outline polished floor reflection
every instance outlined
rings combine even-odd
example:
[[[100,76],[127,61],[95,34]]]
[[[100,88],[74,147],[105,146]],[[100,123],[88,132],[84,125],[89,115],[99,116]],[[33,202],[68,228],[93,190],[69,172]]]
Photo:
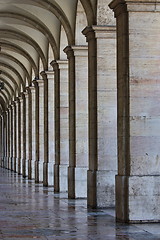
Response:
[[[156,240],[160,239],[160,224],[141,224],[129,225],[116,223],[114,216],[114,209],[107,209],[91,211],[87,210],[86,204],[86,200],[67,200],[67,194],[54,194],[53,188],[44,188],[42,184],[35,184],[34,181],[24,179],[16,174],[4,169],[0,169],[0,239],[23,239],[27,240],[31,239],[76,240]]]

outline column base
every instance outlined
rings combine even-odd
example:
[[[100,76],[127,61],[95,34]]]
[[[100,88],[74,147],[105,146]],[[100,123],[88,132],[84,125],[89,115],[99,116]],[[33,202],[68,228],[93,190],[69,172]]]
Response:
[[[22,175],[25,179],[27,176],[27,172],[26,169],[27,171],[26,159],[22,159]]]
[[[43,181],[43,162],[39,161],[35,161],[35,182],[38,183],[42,183]]]
[[[18,164],[19,158],[16,158],[16,171],[18,174]]]
[[[54,192],[57,193],[59,192],[59,166],[60,165],[56,164],[54,166]]]
[[[77,167],[68,167],[68,197],[69,199],[82,198],[87,198],[87,168]]]
[[[14,171],[14,157],[11,157],[11,171]]]
[[[88,207],[95,208],[99,208],[114,207],[115,205],[115,176],[117,172],[115,171],[100,170],[94,171],[88,170],[87,175],[87,201]]]
[[[54,164],[52,163],[43,163],[43,185],[46,186],[54,186]]]
[[[7,157],[7,169],[10,170],[10,157]]]
[[[17,158],[18,168],[17,167],[18,171],[18,174],[21,175],[22,173],[22,169],[21,158]]]
[[[117,221],[135,223],[144,222],[160,222],[160,204],[159,206],[160,198],[160,193],[159,189],[160,181],[160,176],[116,176],[116,217]]]
[[[2,168],[4,168],[4,157],[2,157],[1,162]]]
[[[1,157],[0,163],[0,167],[3,168],[3,158]]]
[[[36,176],[35,171],[35,160],[32,159],[31,162],[32,160],[31,164],[31,168],[32,168],[31,172],[32,176],[31,174],[31,179],[35,179],[35,174]]]
[[[28,179],[31,180],[32,178],[32,160],[28,160]]]
[[[59,168],[59,175],[60,179],[59,177],[60,184],[59,182],[60,190],[59,188],[60,192],[67,192],[68,190],[68,165],[60,165]]]
[[[68,198],[71,199],[75,199],[75,167],[73,167],[69,166],[68,169]]]
[[[17,164],[16,166],[17,158],[15,157],[13,157],[13,170],[16,174],[16,170],[17,170],[16,168]]]
[[[8,169],[12,171],[12,157],[8,157]]]

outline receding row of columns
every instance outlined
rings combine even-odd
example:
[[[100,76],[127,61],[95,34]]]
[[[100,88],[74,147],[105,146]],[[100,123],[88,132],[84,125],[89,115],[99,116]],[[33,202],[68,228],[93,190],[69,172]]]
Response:
[[[88,45],[84,46],[67,46],[64,50],[68,60],[59,60],[51,62],[54,71],[41,72],[41,79],[33,80],[32,86],[27,87],[25,91],[11,104],[8,111],[3,116],[2,121],[5,137],[1,139],[7,143],[3,142],[1,146],[7,146],[3,155],[1,165],[20,174],[30,179],[34,179],[37,183],[42,182],[46,186],[54,186],[55,192],[64,192],[68,191],[68,198],[82,198],[87,197],[87,188],[88,190],[88,205],[95,207],[113,206],[115,197],[114,188],[114,178],[116,171],[116,135],[115,133],[114,154],[115,154],[113,168],[107,161],[107,146],[110,136],[106,134],[104,141],[101,135],[104,129],[104,123],[107,115],[107,108],[113,107],[114,113],[110,120],[115,119],[111,124],[116,132],[116,76],[115,27],[95,27],[91,28],[86,28],[83,32],[87,38]],[[110,53],[111,60],[107,62],[104,61]],[[112,106],[106,105],[111,96]],[[109,191],[104,191],[107,184]],[[110,128],[107,122],[105,128]],[[97,63],[100,67],[97,72]]]
[[[159,200],[160,200],[159,185],[160,181],[159,166],[159,113],[156,107],[159,102],[159,64],[159,44],[152,39],[160,39],[159,22],[160,18],[158,1],[156,4],[142,0],[141,3],[136,1],[113,1],[109,6],[114,10],[117,21],[117,45],[118,53],[116,59],[116,26],[94,26],[85,28],[82,33],[86,36],[87,46],[67,46],[64,50],[67,55],[67,60],[58,60],[51,63],[53,71],[41,72],[41,79],[33,81],[34,86],[28,87],[24,93],[14,101],[8,109],[0,118],[0,131],[1,165],[38,182],[42,182],[46,186],[54,186],[54,192],[68,191],[68,198],[87,197],[88,206],[95,207],[111,207],[115,205],[115,176],[116,174],[116,216],[118,220],[131,222],[144,221],[160,221]],[[118,174],[117,171],[117,154],[118,156]],[[118,155],[117,152],[117,139],[118,141]]]

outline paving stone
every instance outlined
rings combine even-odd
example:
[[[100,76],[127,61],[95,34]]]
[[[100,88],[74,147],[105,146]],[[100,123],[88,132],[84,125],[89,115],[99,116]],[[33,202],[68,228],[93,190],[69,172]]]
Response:
[[[44,188],[41,183],[39,186],[32,181],[23,178],[14,173],[4,169],[0,169],[0,239],[9,240],[28,240],[32,239],[51,240],[160,240],[160,224],[124,224],[115,222],[115,218],[114,209],[87,210],[87,201],[84,199],[71,200],[67,199],[67,194],[56,194],[55,196],[53,189],[49,188]]]

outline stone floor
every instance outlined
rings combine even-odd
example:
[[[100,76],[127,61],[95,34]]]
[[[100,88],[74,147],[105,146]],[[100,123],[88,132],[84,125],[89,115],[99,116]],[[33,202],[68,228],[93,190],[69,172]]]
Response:
[[[116,223],[114,216],[114,209],[110,209],[91,211],[87,210],[86,204],[86,200],[68,200],[66,194],[54,194],[52,188],[45,188],[40,184],[35,184],[34,181],[24,179],[16,174],[7,170],[0,168],[0,239],[21,239],[27,240],[32,239],[74,240],[156,240],[160,239],[160,224],[143,224],[129,225]]]

